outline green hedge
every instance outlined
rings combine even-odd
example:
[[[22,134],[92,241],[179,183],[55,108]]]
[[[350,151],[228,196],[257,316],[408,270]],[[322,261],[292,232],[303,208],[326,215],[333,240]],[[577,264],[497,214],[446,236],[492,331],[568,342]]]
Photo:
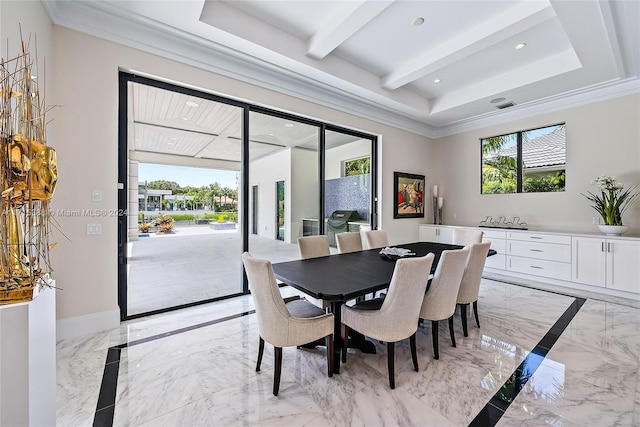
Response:
[[[203,214],[202,217],[209,220],[216,222],[233,222],[237,223],[238,214],[236,213],[213,213],[211,214]]]
[[[166,215],[174,219],[174,221],[183,221],[194,220],[196,216],[193,214],[170,214]]]

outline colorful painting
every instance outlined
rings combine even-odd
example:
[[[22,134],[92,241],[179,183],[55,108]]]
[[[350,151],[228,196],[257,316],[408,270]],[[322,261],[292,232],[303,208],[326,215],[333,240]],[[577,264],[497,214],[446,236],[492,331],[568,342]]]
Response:
[[[395,197],[394,212],[394,218],[413,218],[424,217],[424,199],[425,179],[425,175],[418,175],[399,172],[394,172],[394,193]]]

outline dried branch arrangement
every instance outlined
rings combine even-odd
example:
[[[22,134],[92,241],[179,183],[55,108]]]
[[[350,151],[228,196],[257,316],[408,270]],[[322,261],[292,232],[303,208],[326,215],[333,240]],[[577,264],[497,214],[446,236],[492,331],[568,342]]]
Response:
[[[46,286],[51,285],[49,251],[55,244],[49,244],[50,224],[51,218],[49,204],[54,192],[58,176],[55,151],[46,144],[45,100],[38,90],[37,59],[32,59],[29,50],[30,38],[26,43],[21,35],[21,53],[12,59],[0,59],[0,214],[0,304],[14,303],[31,300]]]

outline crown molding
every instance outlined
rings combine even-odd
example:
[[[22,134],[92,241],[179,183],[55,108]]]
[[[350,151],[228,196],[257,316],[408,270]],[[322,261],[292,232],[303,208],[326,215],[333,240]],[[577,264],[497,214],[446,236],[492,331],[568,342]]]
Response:
[[[492,113],[474,117],[464,121],[460,121],[448,126],[441,127],[434,132],[433,138],[440,138],[491,126],[528,118],[540,115],[616,98],[640,93],[640,80],[635,77],[618,81],[614,81],[544,98],[524,104],[514,106],[506,110],[502,110]]]

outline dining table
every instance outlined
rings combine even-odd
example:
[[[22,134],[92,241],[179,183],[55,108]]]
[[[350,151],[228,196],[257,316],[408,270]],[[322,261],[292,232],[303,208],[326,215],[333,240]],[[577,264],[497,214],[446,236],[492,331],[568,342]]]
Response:
[[[283,283],[312,297],[328,302],[330,310],[334,315],[334,373],[340,373],[340,352],[342,347],[341,330],[341,307],[348,301],[388,288],[394,271],[396,258],[384,256],[380,248],[313,258],[283,262],[272,264],[276,278]],[[435,272],[439,260],[443,251],[460,249],[464,246],[430,242],[413,242],[393,246],[397,248],[408,249],[411,253],[406,256],[418,257],[433,253],[435,257],[431,273]],[[356,347],[364,352],[375,353],[375,345],[361,336],[349,337],[349,347]]]

